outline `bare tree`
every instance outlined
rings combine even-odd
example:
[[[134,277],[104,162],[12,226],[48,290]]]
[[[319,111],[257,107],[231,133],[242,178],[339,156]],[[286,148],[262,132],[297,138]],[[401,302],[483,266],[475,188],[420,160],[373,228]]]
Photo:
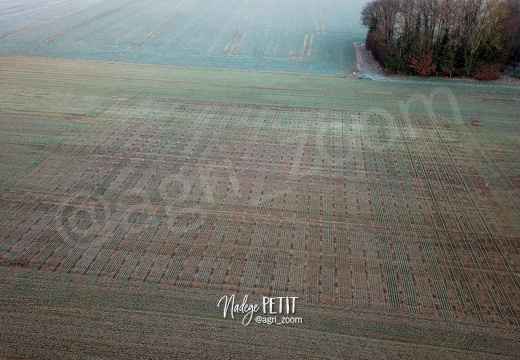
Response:
[[[410,71],[425,76],[435,72],[451,75],[455,71],[468,75],[474,75],[477,68],[485,65],[489,69],[494,69],[499,65],[503,66],[511,61],[518,60],[520,51],[520,0],[374,0],[365,6],[362,13],[362,22],[368,28],[367,47],[381,64],[394,71]]]
[[[366,5],[362,11],[362,22],[369,30],[367,38],[367,46],[374,54],[379,61],[384,64],[386,59],[387,55],[395,50],[395,42],[394,35],[396,27],[397,14],[399,13],[400,4],[400,0],[376,0]]]

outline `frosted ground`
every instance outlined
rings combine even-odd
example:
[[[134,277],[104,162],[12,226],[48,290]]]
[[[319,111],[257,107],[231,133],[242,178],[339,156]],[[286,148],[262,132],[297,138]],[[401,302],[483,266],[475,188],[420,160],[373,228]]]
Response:
[[[233,0],[229,1],[205,0],[156,1],[154,7],[145,1],[116,0],[112,1],[49,1],[42,4],[36,1],[4,1],[0,3],[0,55],[22,55],[111,61],[266,70],[343,74],[356,67],[352,43],[364,39],[365,30],[360,23],[360,12],[364,1],[286,0]]]

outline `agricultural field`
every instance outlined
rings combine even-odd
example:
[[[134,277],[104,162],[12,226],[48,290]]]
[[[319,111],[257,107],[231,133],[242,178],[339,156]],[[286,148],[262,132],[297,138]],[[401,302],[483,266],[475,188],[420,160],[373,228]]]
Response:
[[[435,358],[508,359],[520,354],[520,161],[519,87],[512,84],[413,80],[370,81],[347,76],[356,66],[353,42],[364,39],[358,18],[363,2],[321,1],[200,1],[158,2],[120,1],[26,1],[0,1],[0,322],[0,358],[203,358],[284,357],[319,358]],[[262,297],[298,297],[296,314],[304,322],[290,325],[242,324],[240,316],[224,318],[218,299],[231,293],[261,304]]]
[[[216,0],[183,0],[177,1],[157,0],[152,7],[147,1],[112,0],[62,1],[55,0],[39,4],[35,1],[25,1],[23,5],[16,1],[1,1],[0,6],[0,54],[147,63],[191,66],[345,74],[356,66],[351,42],[363,39],[364,29],[360,27],[360,13],[364,1],[349,2],[316,0],[233,0],[224,2]]]

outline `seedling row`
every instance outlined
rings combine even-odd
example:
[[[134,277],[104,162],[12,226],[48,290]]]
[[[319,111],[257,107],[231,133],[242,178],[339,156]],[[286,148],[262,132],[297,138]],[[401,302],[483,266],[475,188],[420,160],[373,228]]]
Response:
[[[141,100],[122,112],[123,100],[104,110],[118,119],[112,130],[84,160],[0,245],[1,263],[54,271],[258,294],[301,296],[310,302],[388,308],[412,315],[433,313],[445,317],[462,316],[505,321],[518,317],[516,266],[513,259],[519,254],[507,229],[497,227],[498,214],[478,173],[459,143],[460,131],[442,120],[422,117],[384,117],[370,113],[309,109]]]

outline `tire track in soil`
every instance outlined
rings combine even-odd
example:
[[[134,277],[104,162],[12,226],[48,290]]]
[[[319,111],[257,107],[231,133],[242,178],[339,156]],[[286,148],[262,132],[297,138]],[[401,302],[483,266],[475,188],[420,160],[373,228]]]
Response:
[[[13,54],[18,55],[22,54],[26,51],[33,47],[38,45],[50,43],[54,41],[59,37],[69,32],[80,28],[90,24],[98,20],[108,16],[132,5],[140,1],[141,0],[134,0],[127,3],[112,9],[106,11],[92,18],[83,21],[78,24],[72,26],[62,30],[48,37],[39,40],[30,46],[25,47],[14,51]]]
[[[0,40],[10,37],[19,33],[20,33],[32,30],[41,26],[49,24],[66,17],[73,15],[77,13],[80,13],[94,7],[99,4],[97,4],[91,6],[73,11],[56,17],[54,17],[50,20],[31,25],[2,35],[0,35]]]
[[[171,25],[176,22],[181,18],[191,12],[200,4],[205,0],[199,0],[191,6],[181,11],[171,19],[156,27],[151,31],[147,34],[139,39],[127,49],[123,52],[128,52],[128,51],[137,49],[143,45],[144,43],[153,38],[159,33]]]
[[[315,18],[317,30],[317,35],[325,33],[325,23],[323,15],[323,8],[322,4],[320,0],[313,0],[315,14]]]
[[[224,55],[229,56],[233,54],[237,45],[238,45],[249,26],[253,18],[256,14],[263,2],[263,0],[259,0],[256,4],[254,8],[246,17],[244,21],[241,25],[235,32],[233,36],[223,52]]]

